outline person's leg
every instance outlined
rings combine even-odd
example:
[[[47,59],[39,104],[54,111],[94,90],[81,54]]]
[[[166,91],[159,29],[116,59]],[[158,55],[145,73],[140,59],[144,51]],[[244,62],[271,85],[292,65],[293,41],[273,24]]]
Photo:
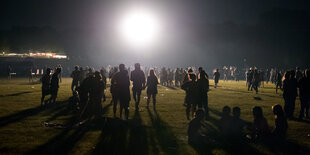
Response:
[[[129,101],[123,101],[124,103],[123,102],[125,113],[125,119],[128,120],[129,114]]]
[[[136,107],[139,108],[140,99],[141,95],[141,91],[143,90],[138,90],[137,93],[137,100]]]
[[[205,113],[206,117],[210,116],[209,115],[208,102],[208,96],[206,96],[206,98],[204,102],[203,101]]]
[[[292,102],[291,107],[291,117],[294,118],[294,113],[295,107],[296,97],[292,97],[292,99],[291,104]]]
[[[150,102],[151,96],[151,94],[148,93],[147,96],[147,105],[148,107]]]
[[[284,97],[284,103],[285,101],[284,106],[284,110],[286,117],[289,117],[289,103],[287,102],[289,102],[287,98],[288,97]]]
[[[190,116],[189,118],[191,108],[191,104],[189,103],[187,103],[186,108],[186,115],[188,120],[190,120]]]
[[[154,109],[156,105],[156,94],[152,94],[153,103]]]
[[[75,85],[74,81],[72,81],[71,88],[72,92],[74,89],[74,85]]]
[[[45,94],[43,90],[42,91],[41,104],[41,106],[43,106],[44,98],[45,98]]]
[[[117,104],[117,100],[112,94],[112,99],[113,103],[112,101],[113,105],[113,109],[114,117],[116,117]]]

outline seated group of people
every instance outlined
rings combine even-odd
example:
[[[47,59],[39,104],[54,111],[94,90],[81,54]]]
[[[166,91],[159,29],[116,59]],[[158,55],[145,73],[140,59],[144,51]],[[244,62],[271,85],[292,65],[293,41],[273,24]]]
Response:
[[[253,123],[247,123],[240,118],[241,109],[238,107],[234,107],[231,116],[231,108],[227,106],[223,107],[222,116],[220,120],[219,127],[222,136],[229,140],[233,140],[242,141],[242,140],[255,142],[260,141],[265,142],[269,141],[270,142],[283,142],[286,138],[286,133],[288,126],[287,121],[282,108],[278,103],[277,105],[272,106],[273,113],[275,117],[275,128],[271,131],[269,127],[266,119],[263,115],[262,107],[256,106],[253,109],[253,116],[254,118]],[[195,118],[189,123],[188,134],[188,144],[202,144],[206,142],[211,137],[206,137],[204,133],[202,133],[202,122],[204,119],[204,112],[201,108],[195,112]],[[247,128],[248,132],[245,132]]]

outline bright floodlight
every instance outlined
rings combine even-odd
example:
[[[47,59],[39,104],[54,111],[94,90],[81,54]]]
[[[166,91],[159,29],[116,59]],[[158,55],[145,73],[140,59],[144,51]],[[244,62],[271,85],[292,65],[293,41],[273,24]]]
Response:
[[[130,44],[136,46],[144,46],[148,45],[153,42],[156,38],[159,32],[159,25],[157,20],[155,16],[149,12],[148,12],[144,10],[134,10],[134,11],[127,13],[123,18],[120,24],[120,28],[121,36]]]

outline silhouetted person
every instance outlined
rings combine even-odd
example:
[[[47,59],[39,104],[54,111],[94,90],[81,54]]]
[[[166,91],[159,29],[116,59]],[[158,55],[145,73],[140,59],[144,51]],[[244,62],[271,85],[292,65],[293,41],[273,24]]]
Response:
[[[232,135],[234,139],[241,139],[243,134],[243,130],[246,125],[245,120],[244,122],[241,118],[240,120],[241,109],[238,107],[234,107],[233,110],[232,124],[231,129]]]
[[[28,73],[29,73],[29,83],[33,83],[33,72],[31,67]]]
[[[257,106],[256,105],[253,109],[253,115],[254,119],[253,123],[252,130],[251,140],[257,140],[266,138],[266,137],[270,132],[268,124],[266,119],[263,115],[263,112],[261,107]]]
[[[255,69],[253,73],[253,77],[252,81],[253,79],[252,83],[252,87],[251,90],[253,87],[257,95],[258,91],[258,89],[260,78],[260,76],[257,69]]]
[[[186,107],[187,107],[186,110],[187,119],[191,119],[189,118],[190,114],[190,111],[192,111],[192,115],[193,117],[194,113],[196,110],[197,105],[201,105],[200,102],[200,96],[198,86],[196,80],[196,75],[194,74],[192,69],[189,69],[188,72],[184,78],[184,79],[183,83],[181,87],[186,93],[185,99]]]
[[[231,136],[231,132],[232,118],[230,114],[231,112],[231,108],[227,106],[224,106],[222,110],[222,116],[220,120],[220,129],[223,135],[227,137]]]
[[[152,96],[153,102],[153,108],[155,108],[156,104],[156,96],[158,92],[157,90],[158,80],[157,76],[155,74],[153,69],[151,69],[150,72],[149,76],[148,76],[146,85],[147,89],[147,106],[149,106],[150,100]]]
[[[75,68],[74,72],[73,70],[71,74],[72,79],[71,90],[73,91],[78,88],[79,84],[80,73],[79,68],[78,66],[73,67]]]
[[[296,74],[295,78],[298,80],[296,81],[300,80],[303,76],[302,75],[302,73],[299,67],[296,67],[295,76]]]
[[[285,103],[284,108],[285,114],[288,119],[293,119],[294,117],[295,102],[297,95],[297,81],[295,77],[295,72],[293,71],[289,71],[285,73],[285,78],[283,81],[283,96]]]
[[[300,109],[299,120],[302,120],[304,116],[308,117],[309,119],[309,114],[310,96],[310,71],[308,68],[306,71],[305,69],[304,76],[299,80],[298,84],[299,88],[300,106]]]
[[[9,65],[7,69],[8,80],[11,80],[11,76],[13,71],[12,67]]]
[[[91,85],[89,91],[89,99],[92,105],[93,112],[97,118],[100,116],[102,109],[101,101],[102,97],[102,93],[104,85],[104,81],[103,83],[102,78],[100,72],[96,71],[93,78],[91,78]]]
[[[41,80],[42,82],[42,93],[41,102],[41,106],[43,105],[44,99],[46,95],[50,94],[50,87],[51,79],[50,72],[51,72],[50,68],[47,68],[44,75],[43,76]]]
[[[247,81],[248,91],[249,91],[251,87],[251,91],[252,89],[253,75],[253,71],[251,67],[250,69],[247,73],[246,76],[247,74]]]
[[[60,79],[59,81],[59,75],[61,72],[61,68],[57,68],[55,72],[52,76],[51,81],[51,87],[50,85],[51,95],[50,102],[53,103],[57,102],[56,101],[57,96],[58,92],[59,84]]]
[[[204,115],[205,115],[203,110],[200,109],[195,112],[195,118],[190,121],[187,133],[188,133],[188,143],[192,145],[202,144],[205,138],[204,137],[201,133],[200,128],[201,130],[201,121],[205,120],[204,119]]]
[[[103,67],[100,71],[100,72],[102,79],[103,86],[102,89],[103,89],[102,92],[102,96],[104,103],[106,100],[105,90],[107,86],[106,87],[107,81],[107,79],[105,75],[106,75],[106,71]]]
[[[214,88],[216,88],[218,84],[220,76],[219,69],[216,69],[216,73],[215,71],[213,75],[215,86],[214,84]]]
[[[133,85],[132,90],[133,94],[133,98],[135,102],[135,107],[137,111],[139,108],[140,98],[142,89],[145,87],[145,75],[143,71],[141,70],[140,65],[141,64],[137,63],[135,65],[135,71],[134,69],[131,73],[131,81],[133,81]]]
[[[275,76],[276,90],[276,94],[278,91],[278,89],[282,89],[282,79],[283,77],[280,71],[277,71]]]
[[[286,138],[286,136],[288,125],[286,118],[284,115],[283,109],[282,109],[281,105],[277,104],[277,105],[272,106],[272,110],[275,116],[275,128],[271,133],[273,140],[280,142],[285,140]]]
[[[60,68],[61,71],[58,76],[59,76],[60,84],[62,81],[62,75],[63,69],[60,63],[57,68]]]
[[[122,112],[124,108],[126,120],[127,118],[128,120],[129,112],[130,93],[129,87],[130,85],[129,76],[124,64],[120,64],[119,67],[119,72],[115,73],[115,74],[112,78],[112,80],[115,86],[114,87],[117,101],[114,101],[117,103],[118,100],[120,103],[120,117],[122,117]],[[116,105],[114,105],[115,107],[116,109]],[[115,111],[114,112],[115,114]]]
[[[200,100],[200,104],[204,109],[206,115],[206,119],[209,115],[208,102],[208,94],[207,94],[209,90],[209,80],[206,73],[202,70],[199,74],[198,77],[198,81],[197,81]]]

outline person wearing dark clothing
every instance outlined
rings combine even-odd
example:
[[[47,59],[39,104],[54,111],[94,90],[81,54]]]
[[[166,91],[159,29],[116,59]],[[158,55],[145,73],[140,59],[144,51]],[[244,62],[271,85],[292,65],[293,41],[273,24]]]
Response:
[[[277,105],[272,106],[272,110],[275,116],[275,128],[271,133],[271,135],[274,141],[279,142],[284,141],[286,138],[286,136],[288,125],[287,121],[284,115],[283,109],[282,109],[281,105],[277,104]]]
[[[11,74],[13,70],[11,66],[9,65],[7,69],[8,80],[11,80]]]
[[[203,144],[203,143],[205,140],[205,136],[202,135],[200,130],[201,130],[202,122],[204,118],[204,111],[200,109],[195,112],[195,118],[190,121],[189,126],[187,131],[188,135],[188,143],[192,145]]]
[[[200,108],[201,107],[200,100],[198,85],[196,81],[196,76],[193,72],[192,69],[189,69],[188,73],[185,77],[183,83],[181,87],[186,93],[185,99],[186,107],[187,107],[186,110],[187,119],[190,119],[189,114],[190,116],[190,111],[192,111],[192,115],[193,117],[194,113],[196,110],[197,104]]]
[[[75,66],[75,69],[76,70],[72,71],[71,75],[72,79],[71,90],[74,91],[74,89],[77,89],[79,85],[79,81],[80,75],[79,67],[77,66]]]
[[[100,115],[102,111],[101,98],[102,100],[102,93],[104,85],[104,81],[103,83],[102,78],[100,72],[96,71],[94,74],[94,76],[91,81],[89,92],[89,98],[91,105],[93,114],[98,118]]]
[[[220,130],[225,137],[230,137],[231,135],[231,134],[232,118],[230,114],[231,112],[231,108],[227,106],[224,106],[222,110],[223,113],[221,118],[220,121]]]
[[[286,72],[284,81],[283,82],[283,97],[285,102],[284,109],[285,113],[287,118],[291,119],[295,118],[294,117],[295,102],[297,95],[297,81],[295,77],[295,72],[293,71],[290,71]]]
[[[250,89],[250,87],[252,91],[253,74],[253,72],[251,68],[247,73],[246,76],[247,74],[247,80],[248,92]]]
[[[253,109],[253,113],[254,119],[253,123],[252,130],[251,140],[257,140],[266,138],[270,132],[268,124],[266,119],[263,115],[263,112],[261,107],[257,106],[256,105]]]
[[[159,83],[158,84],[158,79],[154,72],[154,70],[150,70],[150,74],[147,79],[147,85],[146,83],[147,91],[147,106],[149,106],[150,100],[152,96],[153,102],[153,108],[155,108],[156,104],[156,98],[157,90],[157,86]]]
[[[309,114],[310,96],[310,70],[307,69],[304,73],[304,76],[299,80],[298,84],[299,90],[300,104],[300,109],[299,120],[302,120],[304,116],[308,117],[309,119]]]
[[[258,87],[260,79],[260,76],[256,68],[253,73],[253,77],[252,81],[253,79],[252,83],[252,87],[251,90],[253,87],[257,95],[258,91]]]
[[[301,71],[299,67],[296,67],[296,71],[295,72],[296,76],[294,77],[298,80],[297,81],[301,79],[303,76]]]
[[[32,68],[30,68],[29,73],[29,83],[32,83],[33,85],[33,73]]]
[[[50,99],[51,103],[55,103],[56,101],[57,96],[58,92],[59,84],[59,73],[61,73],[61,68],[57,68],[55,73],[52,75],[50,88],[51,92],[51,97]]]
[[[200,104],[204,109],[206,115],[206,119],[209,115],[208,104],[208,94],[207,94],[209,90],[209,80],[206,73],[204,72],[206,71],[201,71],[198,76],[198,79],[197,83],[199,92],[200,100]]]
[[[238,139],[242,138],[243,132],[243,130],[246,125],[245,120],[244,122],[241,118],[240,120],[241,109],[238,107],[234,107],[233,110],[232,124],[231,129],[232,135],[234,139]]]
[[[103,99],[104,103],[106,100],[105,90],[107,86],[106,87],[107,81],[107,79],[105,75],[106,75],[106,71],[103,67],[100,71],[101,76],[102,80],[102,84],[103,84],[101,92],[102,92],[102,95],[101,95]]]
[[[278,92],[278,88],[282,89],[282,84],[283,86],[282,79],[283,77],[280,71],[277,71],[276,74],[275,81],[276,79],[275,83],[276,81],[276,94]]]
[[[139,108],[140,98],[142,89],[145,87],[145,80],[146,82],[144,72],[140,69],[140,65],[141,64],[137,63],[135,65],[135,71],[134,69],[131,73],[131,81],[133,81],[133,85],[132,90],[133,94],[133,98],[135,102],[135,107],[137,111]]]
[[[51,72],[50,68],[47,68],[44,75],[43,76],[41,80],[42,82],[42,93],[41,102],[41,106],[43,105],[44,99],[46,95],[50,94],[50,87],[51,79],[50,72]]]
[[[130,93],[130,92],[129,88],[130,84],[128,72],[125,68],[125,66],[124,64],[120,64],[119,67],[119,72],[115,73],[115,75],[113,76],[111,81],[114,83],[114,87],[116,96],[115,98],[116,100],[114,103],[117,103],[119,100],[120,104],[120,116],[122,119],[122,112],[124,108],[126,120],[127,118],[128,120],[129,112]],[[114,104],[114,115],[116,111],[116,105]]]
[[[215,86],[214,84],[214,88],[216,88],[218,84],[220,76],[219,69],[216,69],[216,73],[215,71],[213,75]]]

